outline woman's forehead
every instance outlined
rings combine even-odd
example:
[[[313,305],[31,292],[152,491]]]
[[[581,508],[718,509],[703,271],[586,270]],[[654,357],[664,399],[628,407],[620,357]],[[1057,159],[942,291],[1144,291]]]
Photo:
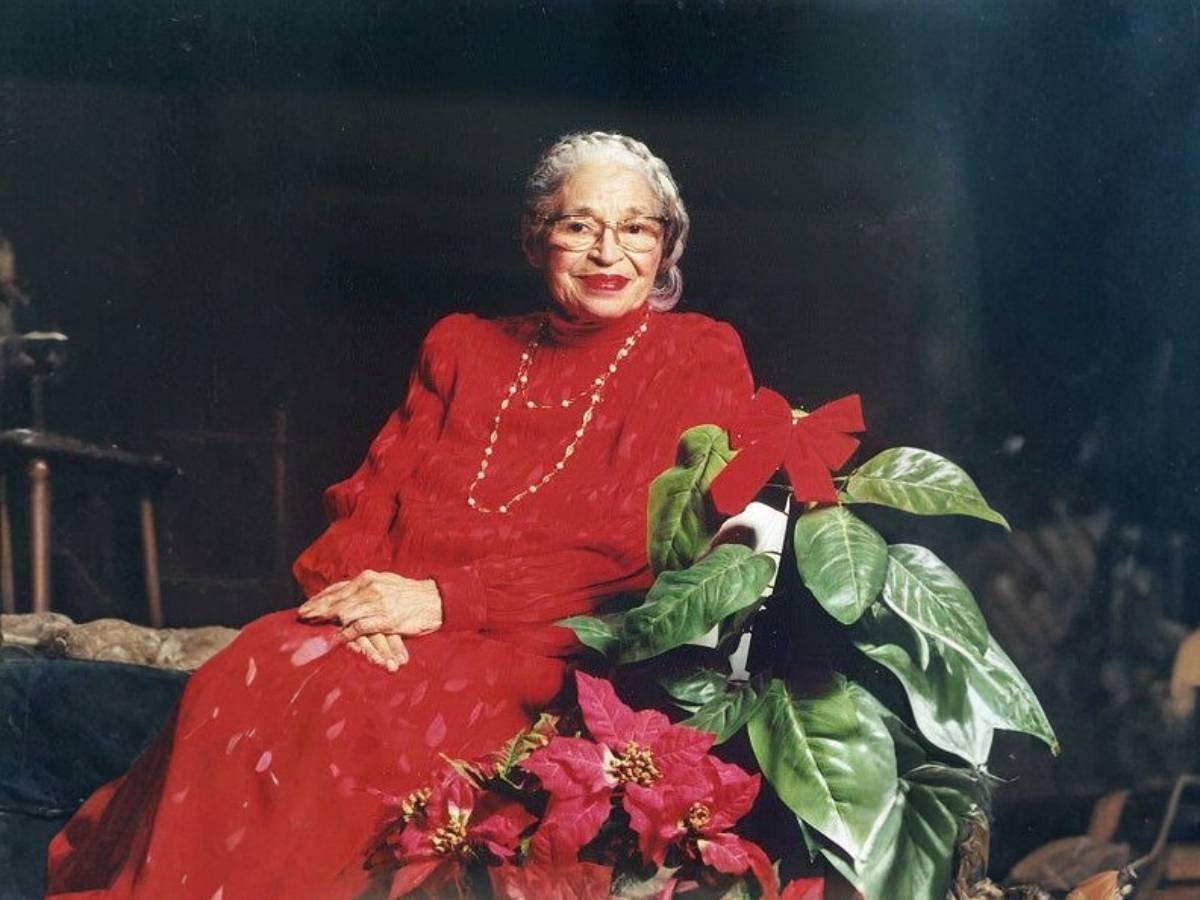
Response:
[[[638,170],[619,163],[598,161],[581,164],[565,179],[558,192],[561,211],[567,214],[654,214],[661,204],[647,180]]]

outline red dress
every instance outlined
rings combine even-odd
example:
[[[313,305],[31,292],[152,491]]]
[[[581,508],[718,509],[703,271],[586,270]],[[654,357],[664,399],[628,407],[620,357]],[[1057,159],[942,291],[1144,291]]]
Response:
[[[49,851],[48,891],[52,895],[240,900],[353,897],[365,888],[364,853],[389,811],[382,797],[406,794],[439,762],[439,754],[463,758],[485,754],[522,728],[560,692],[570,655],[579,645],[555,620],[591,610],[599,599],[650,584],[645,548],[647,491],[653,478],[672,463],[678,436],[688,425],[726,421],[753,388],[739,338],[730,327],[699,314],[634,312],[601,328],[583,329],[553,315],[530,368],[527,397],[550,404],[584,393],[647,314],[648,328],[613,377],[575,453],[553,481],[503,514],[478,512],[465,502],[502,396],[545,313],[500,321],[453,314],[436,324],[425,340],[404,405],[390,417],[357,472],[325,493],[333,524],[298,559],[293,570],[307,595],[368,568],[435,580],[443,597],[444,626],[436,633],[407,640],[411,661],[394,674],[334,642],[336,627],[301,624],[292,610],[270,614],[245,627],[236,640],[192,676],[172,722],[125,776],[97,791],[54,840]],[[515,401],[506,413],[477,500],[491,508],[541,478],[574,436],[588,397],[567,408],[529,409]]]

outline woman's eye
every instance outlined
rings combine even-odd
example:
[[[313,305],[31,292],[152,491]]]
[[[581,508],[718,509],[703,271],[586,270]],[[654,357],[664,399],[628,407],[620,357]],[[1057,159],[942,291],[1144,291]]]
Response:
[[[566,218],[559,221],[556,226],[560,233],[574,235],[589,235],[595,233],[595,227],[586,219],[576,219]]]
[[[621,228],[622,233],[631,236],[648,237],[655,238],[660,234],[662,229],[656,220],[640,218],[622,223]]]

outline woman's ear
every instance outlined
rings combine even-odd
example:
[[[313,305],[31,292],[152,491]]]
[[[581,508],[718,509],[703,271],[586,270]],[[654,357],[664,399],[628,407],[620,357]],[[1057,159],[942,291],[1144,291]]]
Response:
[[[544,267],[545,259],[545,251],[544,244],[528,215],[523,215],[521,221],[521,246],[527,260],[532,267],[539,270]]]

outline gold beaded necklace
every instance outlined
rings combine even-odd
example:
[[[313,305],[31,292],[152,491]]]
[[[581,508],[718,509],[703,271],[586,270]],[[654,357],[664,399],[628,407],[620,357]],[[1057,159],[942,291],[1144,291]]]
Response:
[[[476,474],[467,489],[467,504],[478,512],[507,514],[512,506],[541,489],[566,467],[588,427],[611,379],[648,329],[648,312],[636,330],[625,339],[612,360],[592,381],[590,386],[578,394],[557,403],[540,404],[527,396],[528,375],[535,353],[549,328],[549,318],[543,321],[522,353],[515,377],[503,392]],[[564,448],[561,456],[539,480],[529,485],[493,508],[485,506],[474,496],[478,486],[487,476],[504,415],[518,395],[525,398],[524,403],[527,409],[568,408],[587,396],[588,404],[583,413],[578,427]]]

